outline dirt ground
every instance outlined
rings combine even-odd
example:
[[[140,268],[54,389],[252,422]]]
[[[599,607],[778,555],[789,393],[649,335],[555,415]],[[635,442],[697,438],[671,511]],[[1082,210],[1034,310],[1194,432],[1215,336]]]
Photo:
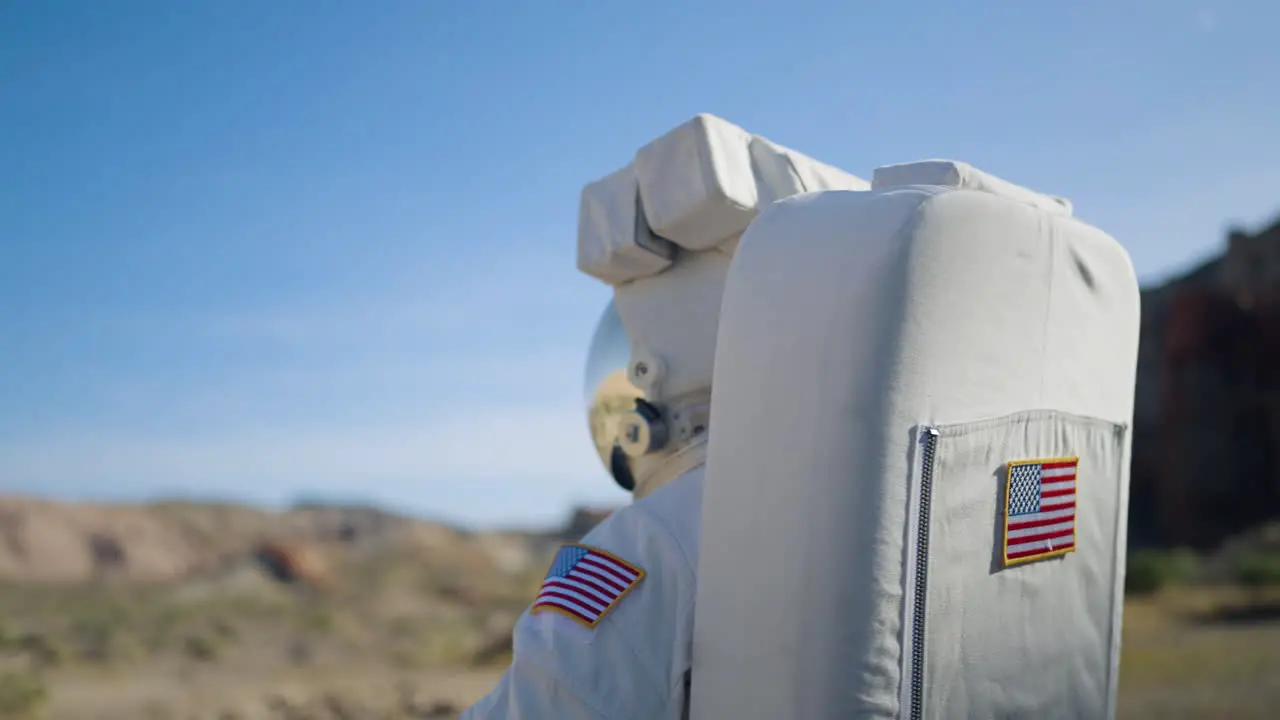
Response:
[[[0,720],[450,720],[494,686],[508,660],[511,624],[537,589],[554,548],[545,534],[478,534],[369,512],[322,508],[275,515],[234,507],[183,504],[117,509],[0,500],[0,529],[13,536],[17,517],[25,555],[7,554],[0,542]],[[1118,713],[1119,719],[1251,719],[1280,717],[1280,582],[1245,589],[1214,569],[1231,558],[1195,559],[1196,574],[1181,573],[1157,595],[1127,600]],[[283,580],[260,561],[254,537],[293,526],[328,558],[323,584]],[[84,548],[68,540],[90,521],[112,532],[132,564],[97,579],[78,577],[90,567]],[[358,538],[332,548],[322,538],[352,534]],[[1155,568],[1181,568],[1164,555]],[[204,559],[230,557],[200,571]],[[1254,538],[1243,549],[1263,547]]]
[[[303,672],[294,670],[270,674],[237,673],[234,668],[221,668],[188,674],[156,668],[148,675],[86,674],[58,678],[48,709],[47,720],[372,720],[422,718],[450,719],[485,694],[499,678],[501,669],[438,669],[413,672],[334,667]]]
[[[1240,592],[1228,592],[1182,591],[1151,600],[1131,600],[1126,603],[1118,718],[1132,718],[1249,720],[1280,717],[1280,617],[1280,605],[1274,597],[1252,599]]]
[[[272,669],[265,667],[171,663],[146,668],[66,671],[51,677],[47,720],[360,720],[412,718],[451,718],[490,689],[501,674],[501,663],[490,668],[405,670],[378,664],[347,664],[334,660],[317,667]],[[1220,592],[1184,592],[1127,603],[1119,711],[1119,719],[1275,718],[1280,704],[1280,606],[1266,603],[1248,605],[1235,595],[1224,599]]]

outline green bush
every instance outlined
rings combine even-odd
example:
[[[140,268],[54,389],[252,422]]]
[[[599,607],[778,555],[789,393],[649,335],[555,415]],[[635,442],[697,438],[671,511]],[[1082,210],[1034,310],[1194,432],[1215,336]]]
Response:
[[[2,673],[0,677],[0,718],[15,720],[23,720],[41,717],[48,698],[48,691],[40,678],[29,673]]]
[[[1261,589],[1274,586],[1280,586],[1280,553],[1272,552],[1254,552],[1238,559],[1234,568],[1234,574],[1238,583],[1252,589]]]
[[[1142,550],[1129,555],[1126,573],[1125,592],[1130,595],[1151,595],[1166,587],[1184,584],[1194,579],[1199,571],[1199,557],[1189,550],[1164,551],[1156,550]]]

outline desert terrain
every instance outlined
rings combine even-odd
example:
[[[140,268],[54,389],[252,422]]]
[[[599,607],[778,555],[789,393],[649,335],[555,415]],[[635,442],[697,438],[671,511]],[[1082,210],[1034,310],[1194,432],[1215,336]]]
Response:
[[[0,717],[57,720],[297,720],[450,719],[492,687],[510,656],[510,627],[534,591],[557,542],[579,536],[605,513],[581,511],[560,530],[476,533],[365,508],[304,507],[277,514],[233,505],[178,503],[96,507],[4,497],[0,507]],[[1280,596],[1275,585],[1280,534],[1274,529],[1239,542],[1224,557],[1139,553],[1131,567],[1133,594],[1126,607],[1120,711],[1122,718],[1272,718],[1280,696]]]

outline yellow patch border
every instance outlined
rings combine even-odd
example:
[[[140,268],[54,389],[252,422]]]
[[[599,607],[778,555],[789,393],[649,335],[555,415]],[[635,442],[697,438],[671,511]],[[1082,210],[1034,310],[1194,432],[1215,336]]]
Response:
[[[610,552],[594,546],[573,542],[575,543],[563,543],[557,551],[557,556],[560,550],[570,547],[577,547],[603,555],[622,566],[636,573],[637,577],[602,611],[597,616],[593,622],[587,621],[566,609],[553,605],[532,606],[530,610],[531,615],[543,612],[552,612],[566,617],[580,625],[592,630],[629,594],[644,580],[647,574],[643,569],[633,563],[627,561]],[[544,584],[555,563],[555,558],[544,574]]]
[[[1080,477],[1080,456],[1065,456],[1058,457],[1010,461],[1006,463],[1006,474],[1003,505],[1004,528],[1003,533],[1002,556],[1005,567],[1013,567],[1036,561],[1063,556],[1076,551],[1078,543],[1077,527],[1078,517]],[[1072,533],[1075,540],[1070,548],[1058,550],[1049,550],[1043,553],[1010,559],[1008,555],[1009,539],[1009,527],[1012,474],[1014,468],[1020,466],[1064,462],[1073,462],[1077,465],[1075,511],[1072,517]]]

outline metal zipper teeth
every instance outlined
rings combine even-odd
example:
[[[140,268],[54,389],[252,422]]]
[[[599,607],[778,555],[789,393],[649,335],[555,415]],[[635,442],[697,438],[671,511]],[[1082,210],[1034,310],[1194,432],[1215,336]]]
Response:
[[[913,659],[911,666],[910,720],[923,720],[925,629],[925,618],[928,572],[928,552],[932,487],[936,450],[939,434],[934,427],[926,427],[922,433],[922,456],[919,517],[917,535],[911,649]]]

